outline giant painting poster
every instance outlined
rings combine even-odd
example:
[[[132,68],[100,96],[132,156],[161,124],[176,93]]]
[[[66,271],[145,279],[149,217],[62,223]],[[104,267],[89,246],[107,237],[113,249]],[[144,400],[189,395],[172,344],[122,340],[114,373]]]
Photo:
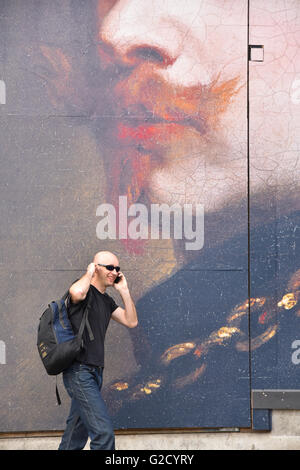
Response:
[[[251,389],[299,389],[298,369],[300,341],[299,330],[299,143],[300,76],[299,63],[300,8],[298,1],[268,0],[263,2],[240,0],[117,0],[3,1],[0,6],[1,238],[1,322],[0,345],[1,391],[1,432],[64,429],[70,398],[63,392],[61,408],[56,405],[54,378],[46,376],[35,345],[38,320],[48,303],[64,294],[74,280],[81,276],[97,251],[106,250],[116,253],[137,306],[139,326],[131,331],[111,321],[106,338],[105,382],[103,393],[116,429],[165,428],[248,428],[252,426]],[[112,288],[109,293],[120,304],[117,292]],[[249,44],[260,46],[252,49],[249,58]]]

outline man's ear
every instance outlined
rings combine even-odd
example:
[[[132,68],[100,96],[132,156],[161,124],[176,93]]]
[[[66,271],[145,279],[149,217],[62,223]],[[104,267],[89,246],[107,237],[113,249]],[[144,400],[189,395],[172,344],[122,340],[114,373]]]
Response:
[[[98,274],[99,268],[99,266],[95,263],[94,262],[95,266],[95,271],[93,276],[93,278],[95,274]]]

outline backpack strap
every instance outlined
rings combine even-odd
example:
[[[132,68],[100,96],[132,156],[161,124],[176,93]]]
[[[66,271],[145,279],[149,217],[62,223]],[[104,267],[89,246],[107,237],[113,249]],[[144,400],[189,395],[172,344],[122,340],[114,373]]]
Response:
[[[89,289],[87,296],[87,303],[84,312],[83,316],[79,329],[77,336],[78,336],[81,342],[83,334],[83,333],[85,326],[87,326],[88,334],[89,332],[89,337],[91,341],[94,340],[94,336],[91,329],[90,325],[88,321],[88,315],[91,304],[92,294],[91,296],[91,292]]]
[[[67,300],[69,295],[69,291],[68,290],[60,300],[56,302],[58,307],[59,319],[60,322],[63,327],[66,328],[63,317],[62,308],[64,303],[67,312]]]
[[[90,288],[87,295],[87,304],[84,313],[82,321],[85,319],[85,322],[81,323],[78,334],[79,336],[79,333],[81,338],[82,337],[84,328],[84,326],[86,326],[88,331],[90,341],[94,341],[94,337],[90,324],[88,320],[88,310],[90,309],[91,299]],[[61,324],[64,325],[62,311],[62,307],[64,303],[65,305],[66,310],[68,313],[68,304],[69,290],[68,290],[61,299],[61,301],[57,302],[58,305],[59,317]],[[80,329],[82,325],[82,332],[80,333]]]
[[[57,403],[60,407],[61,403],[61,400],[58,389],[57,380],[57,374],[56,377],[56,395]]]
[[[88,320],[88,316],[87,315],[86,321],[86,325],[88,332],[90,341],[93,341],[94,340],[94,336],[89,322]]]

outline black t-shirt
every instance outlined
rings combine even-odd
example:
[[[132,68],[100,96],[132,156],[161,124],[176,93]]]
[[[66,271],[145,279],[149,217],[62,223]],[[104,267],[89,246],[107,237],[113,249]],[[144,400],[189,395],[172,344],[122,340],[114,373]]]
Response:
[[[103,294],[96,288],[92,284],[90,287],[91,302],[88,317],[89,323],[94,336],[94,340],[90,340],[87,328],[86,326],[83,333],[83,342],[84,346],[76,360],[81,363],[97,366],[104,367],[104,341],[106,332],[112,313],[118,306],[112,298],[107,293]],[[75,334],[77,335],[87,302],[87,296],[86,299],[74,305],[70,300],[68,308],[70,320]]]

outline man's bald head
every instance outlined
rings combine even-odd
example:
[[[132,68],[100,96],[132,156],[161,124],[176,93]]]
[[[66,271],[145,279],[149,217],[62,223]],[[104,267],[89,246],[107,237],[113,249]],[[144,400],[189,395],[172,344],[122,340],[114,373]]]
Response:
[[[116,267],[119,263],[118,258],[112,253],[108,251],[99,251],[99,252],[95,254],[93,263],[94,262],[96,264],[103,264],[110,265],[108,264],[116,265]]]

